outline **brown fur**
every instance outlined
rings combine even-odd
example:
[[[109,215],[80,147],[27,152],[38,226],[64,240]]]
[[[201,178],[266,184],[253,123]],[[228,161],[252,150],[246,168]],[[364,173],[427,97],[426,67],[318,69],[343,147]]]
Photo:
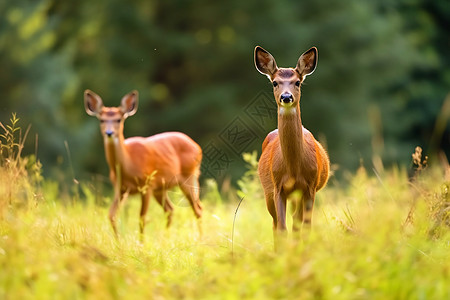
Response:
[[[263,143],[261,156],[259,161],[258,172],[264,192],[268,210],[273,219],[274,233],[286,230],[286,203],[289,196],[295,191],[301,191],[301,197],[294,202],[296,209],[294,216],[294,227],[296,231],[301,223],[311,224],[312,212],[316,192],[326,185],[329,172],[329,160],[326,152],[322,146],[307,129],[302,126],[300,107],[300,86],[296,86],[296,82],[303,82],[304,78],[314,71],[317,61],[317,49],[311,48],[300,57],[296,68],[278,68],[274,58],[263,48],[255,47],[255,64],[258,71],[268,76],[271,81],[278,83],[274,88],[274,94],[278,107],[278,129],[269,133]],[[289,103],[282,103],[281,94],[292,96],[293,101]]]
[[[171,224],[173,205],[167,196],[167,190],[178,185],[189,201],[197,218],[202,216],[202,208],[199,198],[199,187],[198,178],[200,174],[200,168],[202,153],[200,146],[185,134],[177,132],[167,132],[148,137],[133,137],[125,139],[123,135],[124,120],[135,113],[137,109],[137,92],[133,92],[125,96],[120,107],[104,107],[101,98],[93,92],[85,90],[85,106],[87,114],[95,116],[101,121],[100,127],[104,138],[105,153],[110,171],[110,179],[115,189],[114,201],[110,209],[109,217],[114,231],[117,236],[116,216],[121,202],[130,194],[140,194],[142,202],[140,217],[140,225],[141,239],[145,225],[145,216],[147,212],[150,197],[153,195],[158,202],[163,208],[167,214],[167,226]]]
[[[276,76],[282,79],[296,79],[298,74],[295,70],[288,68],[280,68],[282,69],[278,69]]]

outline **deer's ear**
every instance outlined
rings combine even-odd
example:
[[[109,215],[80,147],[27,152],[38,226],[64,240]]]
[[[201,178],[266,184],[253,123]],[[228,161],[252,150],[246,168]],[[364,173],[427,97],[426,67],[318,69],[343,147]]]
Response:
[[[317,65],[318,57],[318,51],[316,47],[313,47],[301,55],[297,63],[297,64],[296,68],[299,73],[300,74],[304,77],[313,73]]]
[[[278,68],[275,60],[273,56],[267,51],[261,47],[256,45],[254,53],[254,58],[256,69],[261,73],[268,76],[270,80],[271,79],[272,79],[273,74],[277,71]]]
[[[101,98],[95,93],[88,89],[84,91],[84,101],[85,109],[88,115],[94,116],[98,116],[103,106],[103,103]]]
[[[123,97],[121,101],[121,105],[120,108],[125,118],[133,115],[136,113],[138,106],[138,91],[134,90]]]

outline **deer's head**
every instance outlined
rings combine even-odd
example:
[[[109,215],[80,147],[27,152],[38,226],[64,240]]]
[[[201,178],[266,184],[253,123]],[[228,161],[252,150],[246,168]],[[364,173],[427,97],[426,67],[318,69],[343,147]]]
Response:
[[[298,60],[295,68],[280,68],[278,67],[274,58],[270,53],[261,47],[257,46],[254,53],[255,65],[259,72],[267,76],[272,83],[275,100],[279,108],[284,108],[289,109],[298,105],[301,96],[300,87],[306,76],[312,74],[316,68],[318,55],[317,48],[313,47],[301,55]]]
[[[117,107],[105,107],[100,96],[89,90],[85,90],[84,97],[85,111],[90,115],[99,118],[101,131],[105,139],[117,139],[123,132],[124,121],[126,118],[135,114],[138,106],[138,91],[133,91],[123,97],[121,101],[121,105]]]

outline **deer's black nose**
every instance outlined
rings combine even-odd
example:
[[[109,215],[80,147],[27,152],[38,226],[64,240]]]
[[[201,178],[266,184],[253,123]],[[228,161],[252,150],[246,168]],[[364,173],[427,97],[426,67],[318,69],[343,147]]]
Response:
[[[112,136],[114,132],[111,130],[106,130],[105,133],[108,137],[111,137]]]
[[[293,98],[292,94],[288,93],[283,93],[280,98],[280,102],[282,103],[289,104],[287,103],[291,103],[293,102]]]

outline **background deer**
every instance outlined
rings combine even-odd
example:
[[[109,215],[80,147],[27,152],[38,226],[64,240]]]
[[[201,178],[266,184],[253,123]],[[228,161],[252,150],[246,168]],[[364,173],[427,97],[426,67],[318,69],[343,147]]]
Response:
[[[100,121],[100,128],[103,136],[106,158],[110,172],[110,179],[114,186],[114,199],[108,215],[114,231],[117,237],[116,215],[121,202],[130,194],[140,193],[142,202],[140,213],[140,231],[142,240],[145,224],[145,216],[147,212],[150,198],[152,194],[167,214],[167,227],[171,225],[173,206],[167,195],[167,190],[178,185],[190,203],[197,218],[202,217],[202,208],[199,198],[199,179],[202,154],[201,147],[185,134],[177,132],[167,132],[148,137],[133,137],[125,139],[123,134],[124,122],[126,118],[135,114],[138,106],[138,92],[134,91],[124,96],[119,107],[105,107],[101,98],[91,90],[85,90],[84,95],[85,110],[89,115],[97,117]]]
[[[263,187],[268,210],[272,217],[275,238],[277,231],[286,231],[286,205],[288,197],[295,191],[299,191],[302,195],[293,201],[295,206],[293,230],[297,230],[302,223],[311,224],[312,212],[316,192],[327,183],[329,170],[329,161],[326,151],[307,129],[302,126],[300,107],[300,87],[306,76],[313,73],[317,64],[317,49],[313,47],[301,55],[295,68],[278,68],[275,60],[272,55],[261,47],[257,46],[254,53],[255,65],[258,71],[267,76],[272,83],[274,95],[278,108],[278,128],[268,134],[263,143],[258,168],[259,177]]]

